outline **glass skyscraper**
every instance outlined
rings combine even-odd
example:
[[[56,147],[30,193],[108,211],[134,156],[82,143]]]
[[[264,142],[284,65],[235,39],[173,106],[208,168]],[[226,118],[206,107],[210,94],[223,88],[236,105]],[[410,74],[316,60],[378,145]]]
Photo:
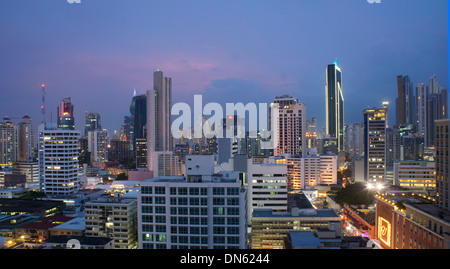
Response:
[[[342,91],[342,72],[338,65],[336,60],[334,63],[329,65],[326,72],[327,76],[326,91],[326,133],[332,137],[336,138],[338,151],[344,151],[344,99]]]

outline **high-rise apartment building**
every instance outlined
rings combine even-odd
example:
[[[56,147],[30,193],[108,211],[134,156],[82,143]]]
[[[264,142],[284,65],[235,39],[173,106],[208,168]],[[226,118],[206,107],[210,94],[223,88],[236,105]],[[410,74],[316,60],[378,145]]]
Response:
[[[268,158],[264,158],[262,161],[249,159],[247,165],[247,172],[249,213],[249,217],[251,217],[251,212],[256,208],[265,208],[273,210],[276,212],[285,212],[288,210],[287,165],[282,162],[277,163],[276,159]]]
[[[408,75],[406,76],[399,75],[397,78],[397,82],[398,96],[396,100],[396,113],[397,119],[396,124],[411,124],[416,125],[415,114],[416,116],[415,104],[415,100],[413,90],[413,85]]]
[[[138,194],[139,226],[139,249],[247,249],[247,209],[246,190],[240,179],[233,176],[227,176],[227,172],[222,172],[216,175],[188,177],[158,177],[141,182],[141,189]]]
[[[87,135],[88,145],[88,152],[90,152],[90,158],[91,162],[104,162],[108,161],[108,132],[105,130],[98,130],[94,131],[88,131]]]
[[[364,154],[364,124],[362,123],[350,123],[347,127],[345,132],[346,138],[346,152],[348,153],[352,156],[363,156]]]
[[[403,188],[413,190],[419,193],[427,195],[434,192],[436,188],[436,171],[435,162],[421,161],[400,161],[395,163],[394,164],[394,185],[399,186]]]
[[[17,152],[17,147],[18,143],[17,138],[17,128],[14,124],[9,118],[5,117],[0,124],[0,164],[5,165],[11,165],[18,159]]]
[[[274,145],[274,156],[285,154],[287,154],[298,157],[303,156],[306,152],[307,145],[306,136],[306,124],[307,120],[306,113],[306,106],[303,104],[298,102],[298,99],[285,95],[280,97],[276,97],[271,106],[271,124],[275,125],[270,127],[276,137],[276,145]]]
[[[163,72],[158,70],[159,71],[154,72],[154,80],[153,78],[154,85],[152,90],[147,91],[147,142],[148,146],[147,155],[148,169],[152,169],[153,166],[152,159],[153,152],[158,151],[171,151],[173,148],[173,137],[171,133],[171,115],[172,93],[172,81],[170,77],[164,77]]]
[[[428,87],[426,86],[422,83],[421,83],[417,85],[416,90],[416,118],[417,134],[422,137],[423,137],[426,142],[428,133],[427,131],[428,125],[427,127],[428,119],[427,115],[428,97]]]
[[[384,182],[386,177],[386,117],[387,109],[382,109],[375,108],[364,110],[364,142],[365,148],[364,152],[365,164],[364,168],[365,174],[365,180],[368,181]]]
[[[54,128],[48,123],[45,128],[43,123],[39,127],[39,158],[40,180],[40,190],[49,196],[68,196],[78,193],[80,186],[78,156],[79,158],[79,143],[80,131]]]
[[[436,137],[436,187],[437,197],[436,202],[439,206],[448,210],[450,209],[449,202],[449,172],[450,168],[449,163],[449,154],[450,150],[449,143],[449,134],[450,136],[449,127],[449,119],[444,119],[440,120],[436,120],[436,131],[435,129]]]
[[[146,131],[145,127],[147,123],[147,95],[134,95],[130,107],[130,112],[131,114],[130,119],[132,136],[133,144],[133,149],[137,148],[136,147],[136,140],[146,138]]]
[[[428,133],[427,138],[427,146],[430,147],[435,146],[436,141],[435,140],[436,136],[435,131],[435,121],[441,119],[449,119],[449,95],[447,89],[442,89],[437,93],[430,93],[428,100],[428,104],[427,119],[428,117],[427,126]]]
[[[89,131],[100,131],[102,130],[101,119],[101,115],[98,113],[90,113],[86,112],[85,119],[85,137],[87,137]]]
[[[34,159],[35,142],[34,129],[32,119],[26,114],[21,120],[17,126],[18,128],[18,162],[30,162]]]
[[[73,130],[75,129],[74,110],[74,106],[71,102],[71,98],[64,98],[59,104],[57,112],[57,116],[58,116],[57,120],[58,128],[64,130]]]
[[[276,162],[286,164],[287,168],[287,186],[288,192],[298,192],[302,190],[310,189],[317,185],[333,185],[337,183],[338,161],[338,155],[331,155],[311,156],[299,158],[293,158],[288,156],[287,157]]]
[[[342,72],[336,61],[333,64],[328,65],[326,72],[326,86],[325,90],[326,96],[326,134],[337,139],[337,151],[344,151],[344,100],[342,86]]]
[[[138,217],[137,212],[137,203],[136,198],[114,197],[108,195],[108,197],[101,197],[93,201],[90,201],[85,204],[85,234],[89,237],[105,237],[113,239],[113,249],[135,249],[138,247],[137,232]]]

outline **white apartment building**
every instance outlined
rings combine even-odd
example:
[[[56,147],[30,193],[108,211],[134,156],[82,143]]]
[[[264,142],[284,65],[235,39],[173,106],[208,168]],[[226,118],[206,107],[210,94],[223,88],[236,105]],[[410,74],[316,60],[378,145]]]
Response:
[[[95,131],[88,131],[87,134],[88,146],[88,150],[91,154],[91,161],[96,162],[104,162],[108,161],[108,135],[107,131],[93,130]]]
[[[262,162],[258,162],[248,159],[247,168],[249,216],[250,218],[254,208],[261,208],[270,209],[276,212],[286,212],[288,209],[287,166],[285,163],[277,163],[277,159],[267,158]]]
[[[294,158],[287,156],[285,162],[287,166],[288,186],[288,192],[294,192],[307,189],[311,189],[317,185],[333,185],[337,183],[338,159],[338,155],[333,155],[322,155],[315,157],[310,157]]]
[[[435,162],[421,161],[401,161],[394,163],[394,185],[398,186],[419,192],[426,193],[429,191],[436,191],[436,166]]]
[[[54,128],[44,128],[44,124],[39,126],[39,158],[40,180],[40,189],[49,196],[69,196],[78,193],[80,188],[78,155],[79,157],[79,142],[80,132],[73,130],[62,130]]]
[[[147,180],[141,181],[141,190],[138,196],[138,239],[140,249],[247,249],[247,192],[240,179],[227,175],[234,173],[222,172],[211,177],[204,177],[200,175],[189,177],[176,176],[168,177],[159,177]]]
[[[107,237],[113,239],[113,249],[136,249],[138,245],[137,238],[137,203],[136,198],[123,198],[106,195],[108,196],[101,197],[94,201],[87,202],[85,205],[85,235],[89,237]]]
[[[271,112],[270,111],[271,121],[271,129],[275,135],[274,144],[275,142],[274,156],[285,154],[289,154],[296,157],[305,155],[307,147],[306,133],[307,129],[306,123],[307,121],[305,104],[299,103],[298,99],[284,95],[286,96],[276,97],[270,106]]]

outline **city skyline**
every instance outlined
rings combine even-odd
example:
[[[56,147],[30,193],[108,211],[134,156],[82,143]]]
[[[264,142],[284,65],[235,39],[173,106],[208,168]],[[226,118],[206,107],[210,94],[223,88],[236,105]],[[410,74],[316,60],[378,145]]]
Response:
[[[370,4],[365,1],[336,3],[324,0],[320,3],[259,1],[216,3],[197,1],[189,4],[175,1],[150,5],[143,1],[131,5],[121,1],[86,1],[79,4],[22,1],[21,3],[1,3],[0,32],[5,38],[0,44],[3,60],[0,65],[4,71],[0,76],[6,95],[0,102],[1,117],[21,118],[26,114],[32,118],[36,129],[41,119],[41,84],[46,83],[47,99],[47,121],[56,122],[56,110],[59,101],[70,97],[75,107],[75,128],[82,131],[85,111],[101,113],[103,127],[111,131],[118,130],[123,123],[123,116],[129,115],[129,108],[135,88],[140,95],[151,89],[153,72],[159,69],[173,79],[173,103],[182,102],[193,103],[193,94],[203,94],[205,102],[252,102],[269,103],[277,96],[288,94],[306,105],[309,118],[316,116],[320,131],[325,125],[325,100],[326,66],[338,59],[343,75],[343,94],[346,101],[345,123],[363,122],[363,109],[381,106],[381,101],[390,101],[390,120],[394,119],[397,90],[396,79],[397,75],[409,75],[414,87],[420,83],[428,84],[430,77],[436,74],[439,84],[448,89],[448,68],[447,1],[401,1]],[[169,7],[172,13],[181,17],[174,22],[157,13],[143,16],[143,10],[155,10]],[[351,12],[352,16],[339,21],[339,15]],[[415,11],[420,11],[422,17],[412,17]]]

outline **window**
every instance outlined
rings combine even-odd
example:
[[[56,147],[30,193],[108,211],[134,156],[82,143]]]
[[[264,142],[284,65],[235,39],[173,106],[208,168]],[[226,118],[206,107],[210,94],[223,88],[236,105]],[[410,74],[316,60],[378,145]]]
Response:
[[[155,197],[155,204],[165,204],[165,197]]]
[[[165,187],[155,187],[155,194],[156,194],[160,195],[165,194]]]
[[[152,194],[152,187],[145,186],[144,185],[141,189],[142,194]]]
[[[178,195],[188,195],[188,189],[183,187],[179,187],[178,190]]]
[[[189,195],[193,196],[194,194],[195,196],[199,195],[200,191],[199,193],[199,188],[189,188]]]
[[[225,195],[225,188],[214,187],[213,190],[213,195]]]
[[[228,188],[227,191],[227,195],[238,195],[239,193],[239,188]]]
[[[223,198],[213,198],[213,205],[225,205],[225,199]]]

